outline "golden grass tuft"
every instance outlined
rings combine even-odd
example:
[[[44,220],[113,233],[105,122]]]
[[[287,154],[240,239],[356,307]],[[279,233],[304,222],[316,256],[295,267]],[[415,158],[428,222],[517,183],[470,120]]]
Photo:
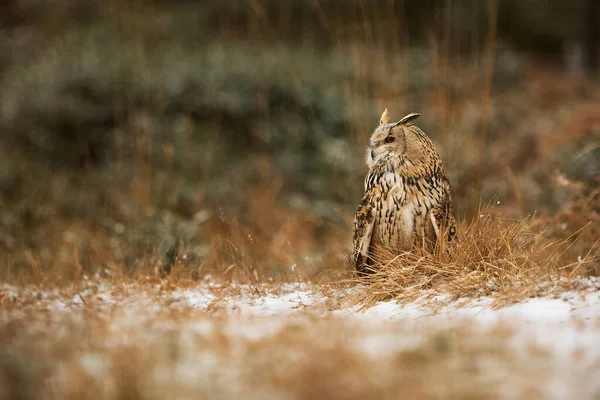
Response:
[[[578,257],[570,251],[581,230],[565,239],[546,238],[545,232],[538,230],[537,219],[533,217],[513,221],[488,212],[485,207],[471,223],[462,222],[458,228],[460,242],[452,249],[442,246],[433,254],[420,250],[415,250],[396,255],[389,253],[377,260],[371,274],[360,278],[368,287],[359,296],[359,302],[367,306],[393,298],[403,303],[418,300],[434,300],[441,305],[462,299],[475,299],[488,295],[496,300],[495,306],[501,306],[520,301],[526,298],[547,294],[558,287],[571,286],[576,281],[572,278],[581,277],[588,266],[598,262],[598,257],[590,251]]]

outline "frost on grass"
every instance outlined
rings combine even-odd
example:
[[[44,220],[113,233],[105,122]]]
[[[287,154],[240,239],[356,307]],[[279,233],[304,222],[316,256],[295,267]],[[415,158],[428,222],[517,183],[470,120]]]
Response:
[[[365,309],[351,299],[365,287],[338,288],[305,284],[262,285],[206,284],[179,289],[167,283],[118,285],[87,281],[84,287],[45,291],[32,288],[1,287],[0,398],[14,398],[15,394],[28,392],[29,398],[236,398],[265,399],[342,398],[397,398],[400,393],[413,399],[448,398],[594,398],[600,389],[595,378],[600,372],[600,345],[596,344],[600,331],[600,281],[582,280],[580,289],[557,296],[532,299],[499,309],[492,308],[493,300],[485,297],[460,304],[445,302],[443,307],[432,307],[430,302],[401,303],[390,300]]]

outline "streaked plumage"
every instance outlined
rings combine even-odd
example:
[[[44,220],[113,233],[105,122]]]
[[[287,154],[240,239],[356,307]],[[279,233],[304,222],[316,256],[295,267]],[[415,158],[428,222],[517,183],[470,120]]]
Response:
[[[356,212],[354,227],[352,260],[357,270],[366,272],[374,261],[381,258],[379,252],[383,249],[394,254],[413,249],[417,246],[433,251],[439,239],[451,241],[456,240],[456,226],[451,202],[450,185],[441,160],[432,140],[411,122],[421,114],[412,113],[394,123],[388,123],[387,108],[383,114],[379,125],[372,134],[367,151],[367,163],[369,171],[365,179],[365,192]]]

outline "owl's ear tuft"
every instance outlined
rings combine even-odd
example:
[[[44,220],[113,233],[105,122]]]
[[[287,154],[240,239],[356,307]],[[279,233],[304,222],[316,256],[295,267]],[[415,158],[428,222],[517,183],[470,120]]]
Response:
[[[406,124],[407,123],[421,116],[421,114],[417,113],[410,113],[401,119],[397,124],[398,125]]]
[[[388,112],[387,108],[386,108],[383,113],[380,119],[380,125],[381,125],[389,123],[389,119]]]

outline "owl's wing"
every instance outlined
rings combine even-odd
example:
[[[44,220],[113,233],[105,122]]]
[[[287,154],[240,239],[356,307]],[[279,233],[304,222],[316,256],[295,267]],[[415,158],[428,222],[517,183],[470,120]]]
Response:
[[[450,242],[457,238],[456,223],[454,215],[448,200],[443,202],[439,205],[431,209],[429,213],[430,219],[436,236],[436,240],[439,240],[441,234],[447,235],[446,241]]]
[[[443,223],[441,213],[439,208],[434,208],[432,209],[431,209],[429,214],[432,225],[435,233],[436,239],[437,240],[439,240],[440,232],[443,228]]]
[[[368,255],[372,237],[375,219],[375,211],[369,194],[365,194],[357,209],[354,222],[353,243],[352,261],[355,267],[359,271],[364,270],[368,265]]]

